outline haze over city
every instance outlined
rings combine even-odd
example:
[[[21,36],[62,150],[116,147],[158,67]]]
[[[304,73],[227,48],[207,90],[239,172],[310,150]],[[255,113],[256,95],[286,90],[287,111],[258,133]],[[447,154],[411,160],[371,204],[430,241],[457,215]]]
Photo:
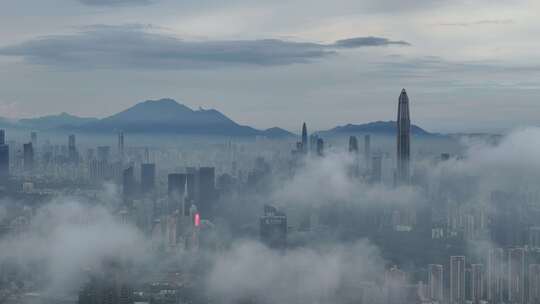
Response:
[[[540,141],[537,43],[533,38],[540,28],[537,16],[540,6],[536,1],[438,0],[278,1],[69,0],[19,0],[0,4],[0,299],[3,304],[306,304],[540,304]]]

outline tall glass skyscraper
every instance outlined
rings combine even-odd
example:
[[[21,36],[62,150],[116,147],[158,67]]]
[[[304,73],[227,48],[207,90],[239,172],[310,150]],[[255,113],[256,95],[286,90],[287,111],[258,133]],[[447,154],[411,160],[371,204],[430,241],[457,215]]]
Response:
[[[406,89],[402,89],[399,99],[398,107],[397,126],[397,163],[396,180],[398,184],[408,183],[410,175],[410,124],[409,103],[409,99],[405,90]]]

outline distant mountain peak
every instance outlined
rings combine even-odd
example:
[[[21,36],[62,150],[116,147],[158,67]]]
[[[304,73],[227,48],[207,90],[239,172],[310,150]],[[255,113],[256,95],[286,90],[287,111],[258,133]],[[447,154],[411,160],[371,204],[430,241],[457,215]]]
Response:
[[[280,138],[291,137],[295,137],[296,135],[284,129],[277,127],[274,127],[263,130],[261,135],[271,138]]]
[[[316,132],[322,134],[344,134],[363,133],[392,135],[396,133],[396,121],[376,121],[362,124],[351,124],[351,123],[341,126],[337,126],[332,129]],[[419,136],[431,136],[436,135],[427,131],[416,125],[412,124],[411,127],[411,134]]]

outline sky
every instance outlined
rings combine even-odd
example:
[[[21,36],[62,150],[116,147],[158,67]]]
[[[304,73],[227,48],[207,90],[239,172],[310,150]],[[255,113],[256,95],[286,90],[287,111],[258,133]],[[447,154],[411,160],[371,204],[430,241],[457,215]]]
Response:
[[[280,0],[266,1],[244,0],[19,0],[3,2],[0,16],[0,116],[9,118],[30,117],[66,112],[81,116],[106,117],[144,100],[168,97],[193,108],[216,108],[239,123],[259,128],[279,126],[298,133],[302,120],[312,129],[325,129],[344,124],[395,119],[400,88],[406,88],[410,98],[412,122],[432,132],[502,132],[518,127],[538,124],[540,85],[539,42],[540,22],[537,17],[540,2],[532,0]]]

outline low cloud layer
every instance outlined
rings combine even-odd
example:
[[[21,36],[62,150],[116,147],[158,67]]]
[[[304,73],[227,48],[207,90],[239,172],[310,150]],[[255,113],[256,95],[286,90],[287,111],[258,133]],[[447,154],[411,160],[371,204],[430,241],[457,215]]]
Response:
[[[380,37],[358,37],[342,40],[329,44],[314,43],[274,39],[251,40],[191,41],[149,30],[154,28],[141,26],[101,26],[88,27],[75,34],[69,35],[46,36],[14,45],[0,48],[0,55],[22,57],[26,62],[42,65],[73,68],[88,68],[105,69],[109,68],[148,69],[190,69],[253,65],[258,66],[269,66],[305,63],[337,54],[339,49],[348,48],[375,47],[395,45],[405,46],[410,44],[404,41],[395,41]]]
[[[148,257],[143,236],[134,227],[122,223],[103,207],[97,206],[90,206],[68,199],[62,199],[48,204],[38,209],[26,229],[10,237],[0,240],[0,265],[7,263],[12,267],[20,269],[28,269],[37,265],[45,265],[45,269],[36,269],[47,283],[44,289],[54,292],[72,292],[78,289],[85,278],[85,271],[90,270],[97,271],[104,261],[111,258],[127,259],[131,261],[140,262]]]
[[[384,263],[379,254],[377,248],[365,241],[356,243],[336,245],[328,248],[308,249],[296,249],[283,253],[272,251],[257,242],[244,242],[236,244],[231,250],[216,258],[214,266],[208,277],[208,290],[211,295],[219,299],[223,303],[235,303],[252,300],[258,303],[339,303],[352,292],[360,295],[362,283],[371,282],[381,277],[384,272]],[[352,286],[351,290],[345,289]]]
[[[325,158],[314,157],[307,160],[304,167],[300,168],[292,179],[274,191],[272,198],[278,205],[302,207],[320,207],[327,204],[351,203],[364,206],[390,205],[397,206],[409,205],[422,201],[421,194],[413,187],[403,187],[395,188],[380,184],[375,185],[364,183],[350,177],[350,170],[356,166],[361,170],[366,166],[362,161],[357,162],[349,153],[330,152]]]

